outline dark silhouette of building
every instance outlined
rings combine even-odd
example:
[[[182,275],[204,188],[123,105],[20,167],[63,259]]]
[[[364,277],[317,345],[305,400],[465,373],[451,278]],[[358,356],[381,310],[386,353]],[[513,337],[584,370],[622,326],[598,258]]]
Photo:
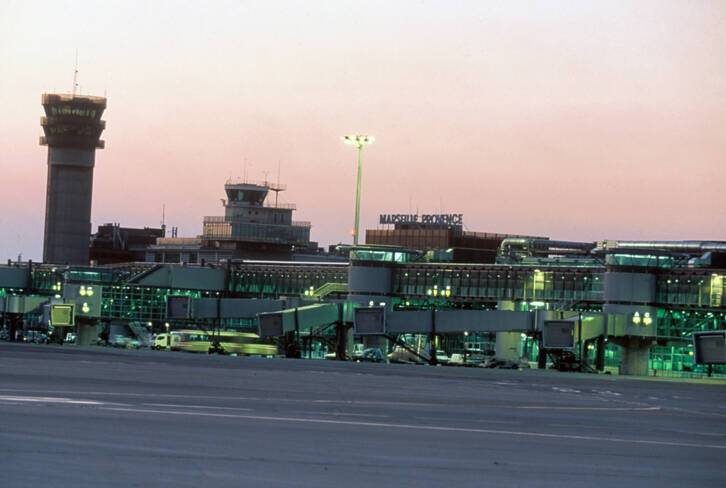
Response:
[[[130,228],[122,227],[118,224],[109,223],[99,226],[97,232],[91,237],[90,260],[100,265],[125,262],[144,261],[146,256],[146,248],[157,243],[157,239],[165,237],[165,228]]]

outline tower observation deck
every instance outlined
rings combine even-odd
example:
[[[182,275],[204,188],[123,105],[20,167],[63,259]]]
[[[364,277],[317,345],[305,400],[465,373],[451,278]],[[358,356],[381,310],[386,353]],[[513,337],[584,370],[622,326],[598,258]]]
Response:
[[[99,138],[105,127],[105,121],[100,119],[106,106],[106,98],[101,97],[65,94],[43,94],[42,103],[46,115],[40,119],[45,135],[40,137],[40,145],[48,145],[48,170],[43,255],[43,261],[49,263],[88,264],[89,258],[89,243],[91,231],[91,219],[93,172],[95,161],[95,149],[104,147],[104,141]]]

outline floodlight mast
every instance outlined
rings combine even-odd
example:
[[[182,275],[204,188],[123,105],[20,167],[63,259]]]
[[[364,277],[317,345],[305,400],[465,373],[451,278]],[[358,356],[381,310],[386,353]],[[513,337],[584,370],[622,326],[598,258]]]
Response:
[[[375,139],[374,137],[362,134],[357,134],[353,135],[346,135],[341,138],[345,143],[356,147],[358,152],[357,176],[356,183],[356,193],[355,216],[353,235],[353,245],[358,245],[359,241],[359,232],[360,210],[361,193],[362,171],[362,151],[364,146],[373,143]]]

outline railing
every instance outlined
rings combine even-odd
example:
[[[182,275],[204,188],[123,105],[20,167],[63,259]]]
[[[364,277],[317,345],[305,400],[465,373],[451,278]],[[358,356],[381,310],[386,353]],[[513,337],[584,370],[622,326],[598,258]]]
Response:
[[[281,191],[286,190],[286,185],[268,181],[254,180],[249,180],[241,178],[229,178],[225,183],[225,185],[253,185],[268,188],[272,190]]]
[[[328,282],[316,289],[311,290],[307,290],[302,294],[305,296],[311,296],[315,298],[323,298],[333,293],[343,294],[348,292],[348,284],[346,283]]]
[[[224,216],[207,216],[203,217],[203,223],[224,223],[228,222]]]
[[[259,208],[272,208],[292,210],[296,210],[296,204],[292,203],[277,203],[265,202],[261,205],[252,204],[248,202],[242,201],[228,201],[226,206],[235,207],[254,209]]]
[[[220,224],[227,223],[231,224],[236,223],[243,224],[266,225],[272,225],[285,227],[285,224],[267,224],[252,222],[240,221],[240,222],[229,220],[223,216],[205,216],[203,219],[203,223],[214,224]],[[292,221],[290,225],[296,227],[311,227],[311,221]]]
[[[270,224],[245,222],[232,222],[225,220],[215,219],[211,220],[205,220],[202,238],[207,239],[240,241],[282,243],[286,244],[307,245],[309,241],[310,227],[304,224],[300,225]]]

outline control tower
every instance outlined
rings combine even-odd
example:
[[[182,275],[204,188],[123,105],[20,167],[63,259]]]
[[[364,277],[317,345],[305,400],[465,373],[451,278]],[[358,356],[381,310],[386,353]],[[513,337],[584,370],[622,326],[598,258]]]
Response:
[[[46,116],[40,119],[45,135],[40,137],[40,144],[48,146],[48,169],[43,253],[43,261],[48,263],[89,264],[89,245],[91,230],[91,217],[93,174],[96,148],[104,148],[104,141],[99,139],[106,123],[100,119],[106,106],[106,98],[71,94],[43,94],[42,101]]]
[[[310,241],[310,222],[292,221],[293,212],[296,208],[294,204],[277,203],[277,196],[274,203],[266,201],[270,191],[277,193],[285,190],[285,186],[266,182],[250,182],[229,179],[224,186],[227,199],[223,200],[225,216],[209,216],[204,218],[202,239],[205,245],[219,252],[229,253],[230,258],[249,258],[288,259],[295,250],[306,249],[317,244]]]

